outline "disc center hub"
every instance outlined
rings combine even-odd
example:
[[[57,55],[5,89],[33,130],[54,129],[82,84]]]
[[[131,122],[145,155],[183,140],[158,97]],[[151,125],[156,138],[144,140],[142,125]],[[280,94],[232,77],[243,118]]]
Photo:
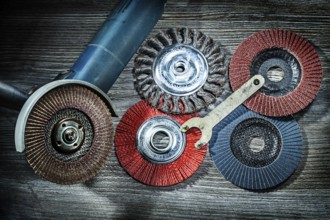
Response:
[[[300,65],[298,61],[292,54],[285,50],[280,48],[273,48],[261,52],[254,58],[251,64],[250,69],[251,76],[258,74],[261,74],[265,78],[265,82],[264,86],[259,90],[269,96],[283,96],[293,91],[298,85],[301,79],[301,70]]]
[[[171,66],[171,70],[172,70],[175,76],[181,76],[185,74],[185,73],[189,71],[187,67],[187,62],[184,60],[179,60],[179,61],[175,63],[173,61],[173,65]]]
[[[274,162],[278,157],[280,153],[282,145],[282,141],[281,136],[277,127],[270,122],[262,118],[249,118],[236,125],[232,132],[230,140],[230,145],[233,155],[242,163],[250,167],[254,167],[258,168],[267,166]]]
[[[71,119],[66,119],[59,121],[55,126],[53,133],[53,140],[57,149],[65,153],[72,153],[78,150],[82,145],[84,141],[84,135],[85,137],[83,126],[78,121]]]
[[[64,136],[62,138],[64,142],[69,144],[75,142],[73,141],[77,140],[78,134],[77,136],[78,131],[74,127],[70,127],[68,128],[64,131],[62,135]]]
[[[177,44],[170,47],[164,49],[155,60],[153,64],[153,77],[156,83],[161,89],[170,94],[178,96],[186,96],[194,93],[200,89],[205,83],[207,79],[208,75],[208,64],[206,59],[202,52],[193,47],[189,45],[181,44]]]
[[[172,118],[165,116],[157,116],[147,120],[142,124],[138,130],[136,138],[137,142],[137,148],[139,152],[144,158],[150,162],[158,164],[166,164],[175,161],[183,152],[185,148],[186,144],[186,137],[180,130],[180,124]]]

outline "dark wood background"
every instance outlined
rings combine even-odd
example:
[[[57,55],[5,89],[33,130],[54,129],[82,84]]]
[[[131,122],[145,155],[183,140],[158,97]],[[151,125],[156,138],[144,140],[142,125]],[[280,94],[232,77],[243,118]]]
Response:
[[[298,170],[286,183],[275,190],[262,193],[253,192],[241,189],[231,184],[219,173],[208,155],[202,166],[193,177],[182,183],[173,187],[161,188],[147,186],[133,180],[120,166],[113,151],[108,163],[97,176],[84,184],[68,186],[57,185],[41,179],[28,164],[24,155],[16,152],[14,145],[14,129],[18,112],[0,108],[0,216],[7,219],[26,218],[69,218],[81,219],[88,218],[128,219],[210,219],[231,218],[327,218],[330,214],[330,118],[329,110],[330,84],[330,0],[299,0],[289,1],[283,0],[247,1],[231,0],[216,1],[208,0],[169,0],[162,18],[151,33],[155,34],[159,29],[185,26],[198,29],[222,43],[232,53],[242,41],[257,31],[269,28],[282,28],[294,31],[310,40],[321,57],[324,76],[320,93],[310,107],[295,116],[302,130],[304,141],[303,159]],[[0,2],[0,79],[26,90],[33,86],[47,83],[59,73],[70,68],[112,9],[116,1],[98,0],[54,0],[50,1],[38,0],[6,0]],[[109,93],[120,116],[114,119],[116,126],[121,117],[128,108],[139,100],[133,86],[132,69],[132,59]]]

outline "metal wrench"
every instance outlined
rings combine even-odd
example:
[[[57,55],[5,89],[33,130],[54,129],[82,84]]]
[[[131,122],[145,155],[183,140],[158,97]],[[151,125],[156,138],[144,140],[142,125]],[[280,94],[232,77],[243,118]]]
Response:
[[[264,77],[260,75],[255,75],[245,83],[237,90],[232,94],[224,101],[214,109],[205,116],[203,117],[195,117],[190,119],[183,124],[179,129],[183,132],[187,132],[189,129],[194,127],[200,129],[202,135],[199,141],[196,142],[195,145],[196,148],[200,148],[205,145],[209,142],[212,136],[212,129],[222,120],[234,110],[249,98],[255,93],[264,85],[265,81]]]

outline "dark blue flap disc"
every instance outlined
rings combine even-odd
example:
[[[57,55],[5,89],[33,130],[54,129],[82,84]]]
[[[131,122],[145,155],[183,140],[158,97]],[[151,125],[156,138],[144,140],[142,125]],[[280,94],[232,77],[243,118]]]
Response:
[[[276,186],[283,182],[291,176],[298,166],[301,157],[302,149],[302,136],[298,125],[292,117],[288,117],[279,119],[269,118],[258,114],[243,107],[239,107],[214,128],[213,133],[213,137],[210,143],[210,154],[217,167],[227,180],[242,188],[254,190],[268,189]]]

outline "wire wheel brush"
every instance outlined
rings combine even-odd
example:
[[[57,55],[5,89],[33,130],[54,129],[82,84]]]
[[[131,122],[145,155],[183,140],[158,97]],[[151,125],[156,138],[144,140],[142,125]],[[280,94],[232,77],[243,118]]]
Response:
[[[207,149],[204,147],[200,149],[195,149],[194,144],[200,136],[200,131],[193,129],[185,134],[180,131],[180,126],[183,122],[192,117],[191,115],[175,116],[166,114],[150,106],[144,101],[140,101],[129,109],[122,118],[116,130],[115,143],[115,148],[118,159],[123,168],[135,179],[147,185],[160,186],[170,186],[181,182],[193,175],[202,163],[205,157]]]
[[[112,146],[114,133],[110,110],[106,95],[96,88],[89,84],[81,81],[69,80],[61,80],[50,83],[36,91],[25,104],[19,116],[18,123],[16,130],[16,145],[25,147],[25,152],[28,162],[37,174],[50,181],[61,184],[72,184],[84,182],[97,174],[97,173],[105,163],[109,155]]]
[[[253,190],[260,190],[272,188],[282,183],[290,177],[298,167],[302,151],[302,138],[299,126],[293,118],[289,117],[278,119],[270,118],[260,115],[241,106],[234,111],[221,122],[214,130],[216,135],[212,139],[209,146],[211,157],[217,167],[227,180],[242,188]]]
[[[250,99],[244,103],[248,108],[264,115],[271,116],[286,116],[297,112],[305,108],[316,96],[321,84],[322,78],[322,69],[319,57],[311,44],[304,38],[292,32],[284,30],[265,30],[255,34],[245,41],[238,47],[233,56],[230,63],[230,83],[234,91],[238,89],[241,85],[254,75],[259,74],[265,77],[265,86]]]
[[[185,28],[173,28],[168,30],[159,32],[155,37],[148,40],[139,50],[138,55],[135,60],[134,74],[135,80],[135,87],[139,95],[154,107],[166,113],[177,114],[198,112],[214,102],[216,98],[223,94],[224,90],[229,87],[227,78],[228,56],[222,47],[212,39],[201,32],[196,30]]]

